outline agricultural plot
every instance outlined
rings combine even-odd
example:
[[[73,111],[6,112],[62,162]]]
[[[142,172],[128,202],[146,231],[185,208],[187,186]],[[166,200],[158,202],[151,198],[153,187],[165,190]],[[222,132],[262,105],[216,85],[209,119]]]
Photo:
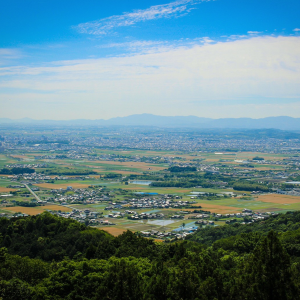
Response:
[[[224,214],[228,213],[232,213],[241,212],[245,208],[250,209],[254,211],[265,212],[295,210],[300,210],[300,197],[283,195],[273,194],[266,194],[257,196],[248,200],[237,198],[229,198],[217,200],[197,200],[197,205],[201,205],[204,209],[212,212]]]
[[[36,184],[34,185],[42,188],[51,189],[65,189],[69,186],[72,186],[74,188],[88,188],[89,186],[89,184],[77,183],[78,182],[74,183],[68,183],[56,184],[48,183]]]
[[[36,193],[40,199],[49,203],[67,202],[69,207],[53,205],[29,208],[20,206],[10,207],[3,207],[3,211],[18,212],[29,214],[37,214],[47,209],[53,210],[68,211],[72,209],[87,210],[100,213],[99,218],[117,224],[113,226],[99,225],[100,228],[109,232],[114,235],[120,235],[124,230],[143,231],[158,230],[162,232],[177,229],[185,222],[187,226],[192,226],[195,222],[187,218],[193,214],[184,214],[184,219],[170,218],[183,210],[192,213],[201,206],[202,210],[222,214],[229,214],[242,212],[244,208],[250,209],[256,212],[280,212],[300,209],[300,197],[270,194],[257,196],[251,196],[251,191],[233,191],[234,181],[240,181],[253,183],[259,181],[264,185],[268,185],[267,178],[276,178],[276,172],[288,172],[281,178],[288,178],[292,155],[250,152],[228,152],[214,148],[188,151],[182,150],[171,151],[129,150],[118,148],[100,149],[96,147],[82,149],[82,144],[76,146],[77,134],[72,147],[77,150],[63,149],[62,145],[54,150],[47,150],[31,151],[13,150],[10,157],[0,154],[0,169],[9,164],[36,164],[41,163],[45,166],[35,168],[38,175],[34,178],[13,179],[0,175],[0,192],[7,193],[15,189],[7,189],[7,185],[17,185],[24,182],[40,188]],[[195,205],[180,209],[170,207],[157,206],[151,208],[133,209],[138,213],[161,213],[165,215],[164,220],[158,218],[150,219],[130,220],[126,218],[108,218],[108,214],[117,211],[123,212],[131,207],[137,207],[128,203],[123,207],[119,206],[126,201],[143,197],[143,193],[153,193],[161,195],[173,195],[177,200],[186,201],[196,201]],[[33,196],[24,194],[23,191],[11,197],[3,198],[3,205],[13,205],[18,201],[34,201]],[[170,186],[174,185],[183,187],[155,187],[130,183],[134,178],[138,180],[161,181]],[[170,166],[193,167],[194,171],[182,170],[177,173],[172,170],[166,171]],[[55,189],[65,189],[70,186],[74,189],[88,189],[87,191],[61,191],[54,193],[49,191]],[[263,157],[269,164],[263,164],[257,163],[251,160],[256,156]],[[215,194],[233,192],[239,194],[236,198],[224,197]],[[270,186],[281,188],[280,184],[284,184],[284,180],[272,180]],[[202,192],[214,194],[197,198],[192,192]],[[122,174],[117,178],[107,179],[104,175],[109,173]],[[244,160],[251,161],[252,167],[248,167]],[[225,220],[214,222],[218,225],[223,225]],[[98,174],[86,176],[91,170]],[[105,210],[106,206],[115,207],[110,210]],[[80,194],[79,198],[74,199],[75,194]],[[290,159],[286,165],[283,159]],[[204,188],[200,186],[208,186],[213,188]],[[88,190],[89,186],[97,187]],[[81,222],[85,221],[84,213]],[[44,156],[36,160],[36,156]],[[127,161],[121,163],[118,159]],[[193,186],[190,188],[182,188],[186,186]],[[137,176],[126,177],[132,174]],[[57,174],[60,178],[55,180]],[[141,192],[139,196],[134,193]]]
[[[288,204],[299,204],[299,210],[300,208],[300,197],[294,196],[283,195],[273,194],[268,194],[266,195],[262,195],[258,196],[258,200],[263,202],[281,204],[283,205]]]
[[[115,227],[107,226],[105,227],[98,228],[105,231],[106,231],[114,236],[116,236],[120,235],[125,231],[127,230]]]
[[[0,192],[7,192],[14,191],[16,190],[12,188],[8,188],[2,187],[0,186]]]
[[[5,187],[11,184],[10,178],[11,176],[10,177],[6,176],[2,176],[1,174],[0,183],[0,187]]]
[[[2,210],[13,213],[21,213],[29,215],[36,215],[41,213],[47,210],[60,211],[69,212],[73,209],[71,209],[67,207],[56,205],[49,205],[45,206],[29,207],[13,206],[15,207],[2,207]]]

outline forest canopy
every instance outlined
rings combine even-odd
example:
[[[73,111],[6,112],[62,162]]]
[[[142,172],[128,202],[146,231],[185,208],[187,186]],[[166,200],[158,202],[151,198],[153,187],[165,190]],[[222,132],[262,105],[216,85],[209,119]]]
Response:
[[[266,221],[249,225],[226,225],[205,230],[201,229],[188,240],[171,243],[158,243],[153,240],[144,238],[135,233],[128,231],[117,237],[112,236],[104,231],[86,226],[70,219],[66,219],[46,213],[37,216],[0,219],[1,248],[0,253],[0,298],[5,299],[117,299],[173,299],[177,300],[220,299],[299,299],[300,291],[300,226],[300,211],[272,217]]]

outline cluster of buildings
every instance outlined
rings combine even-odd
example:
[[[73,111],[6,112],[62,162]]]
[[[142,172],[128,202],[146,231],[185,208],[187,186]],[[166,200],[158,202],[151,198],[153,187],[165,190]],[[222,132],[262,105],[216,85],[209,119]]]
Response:
[[[58,215],[64,218],[69,218],[77,221],[82,223],[86,223],[88,225],[96,225],[100,223],[97,219],[98,218],[100,214],[98,212],[92,211],[88,209],[82,210],[74,209],[70,212],[66,212],[60,211],[61,212],[55,211],[49,211],[50,213]]]
[[[166,216],[162,213],[141,213],[139,214],[135,212],[133,213],[135,214],[128,216],[128,219],[134,220],[149,219],[162,219]]]
[[[47,168],[48,166],[49,165],[42,163],[43,164],[39,163],[36,163],[38,164],[31,163],[33,164],[9,164],[4,167],[9,168],[28,168],[32,169],[41,168]]]
[[[180,201],[175,201],[171,199],[170,200],[163,198],[148,198],[136,199],[132,198],[134,199],[129,200],[125,207],[127,207],[135,209],[150,208],[157,209],[157,208],[161,209],[166,208],[179,208],[184,207],[188,205],[196,203],[195,201],[184,201],[178,200]]]
[[[49,200],[60,203],[64,205],[71,204],[93,204],[99,201],[107,201],[110,199],[108,196],[104,195],[100,188],[99,190],[92,189],[74,189],[70,186],[64,189],[54,189],[50,192],[54,195]],[[67,192],[72,192],[70,193]]]
[[[75,151],[68,154],[70,158],[79,159],[83,158],[92,160],[94,158],[85,156],[91,148],[95,147],[106,148],[131,149],[164,150],[187,151],[196,151],[200,149],[203,151],[214,151],[222,149],[234,149],[238,151],[264,152],[277,153],[283,152],[287,153],[299,149],[299,139],[295,138],[286,139],[279,137],[265,137],[263,140],[260,135],[241,136],[237,133],[227,136],[222,133],[216,131],[210,134],[205,131],[200,131],[196,129],[191,131],[181,130],[178,131],[155,128],[155,130],[129,127],[107,128],[95,131],[89,128],[77,127],[61,127],[61,131],[45,136],[43,131],[39,134],[35,131],[35,135],[28,134],[27,130],[20,130],[16,132],[12,132],[10,127],[3,131],[3,135],[1,149],[8,150],[39,151],[49,151],[53,150],[66,151]],[[51,157],[46,158],[51,160]]]

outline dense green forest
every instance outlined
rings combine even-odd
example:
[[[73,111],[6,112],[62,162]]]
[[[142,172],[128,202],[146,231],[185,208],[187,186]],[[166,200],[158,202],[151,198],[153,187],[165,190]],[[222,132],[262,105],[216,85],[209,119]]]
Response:
[[[268,192],[269,190],[270,189],[266,186],[261,184],[248,183],[240,182],[236,182],[238,183],[234,183],[233,188],[234,190],[247,191],[259,191]]]
[[[80,170],[67,168],[54,168],[50,169],[46,169],[39,172],[39,173],[47,175],[56,175],[60,176],[62,175],[77,176],[90,175],[97,174],[97,172],[88,169],[84,170]]]
[[[185,167],[175,166],[171,166],[173,167],[170,167],[169,166],[168,171],[173,172],[193,172],[197,171],[197,168],[195,167],[188,167],[190,166]]]
[[[35,169],[24,167],[26,168],[14,168],[8,169],[10,168],[4,168],[0,170],[1,175],[2,174],[11,175],[15,175],[29,173],[34,173],[35,171]]]
[[[141,299],[199,300],[246,299],[300,299],[300,211],[271,217],[267,220],[247,225],[231,225],[199,230],[187,240],[170,243],[158,243],[128,231],[118,237],[114,237],[103,231],[83,225],[73,220],[61,218],[46,212],[38,216],[0,219],[1,248],[0,253],[0,298],[5,299],[114,299],[118,300]]]

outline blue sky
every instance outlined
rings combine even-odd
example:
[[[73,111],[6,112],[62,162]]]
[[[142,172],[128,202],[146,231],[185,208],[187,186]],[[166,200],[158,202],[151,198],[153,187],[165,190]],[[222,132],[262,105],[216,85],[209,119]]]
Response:
[[[38,119],[69,119],[84,118],[91,119],[108,118],[139,113],[151,113],[161,115],[193,115],[216,118],[227,117],[251,117],[256,118],[279,115],[300,116],[300,0],[273,0],[230,0],[126,1],[26,0],[10,0],[1,4],[0,17],[0,117],[18,118],[27,117]]]

